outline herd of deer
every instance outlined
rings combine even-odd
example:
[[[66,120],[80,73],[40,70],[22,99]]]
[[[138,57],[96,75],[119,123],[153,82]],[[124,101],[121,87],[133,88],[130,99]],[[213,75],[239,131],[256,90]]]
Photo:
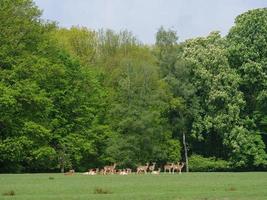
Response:
[[[100,170],[98,169],[100,168],[93,169],[89,169],[88,172],[82,173],[85,175],[96,175],[98,174],[103,175],[114,174],[123,175],[127,175],[132,173],[132,169],[128,168],[124,169],[121,169],[117,170],[116,168],[117,164],[115,163],[112,165],[108,166],[104,166],[104,168]],[[136,174],[140,174],[142,173],[147,174],[149,171],[151,174],[158,175],[159,175],[161,171],[161,168],[158,168],[157,172],[155,169],[156,164],[154,161],[150,166],[149,163],[145,163],[147,164],[142,166],[142,165],[137,167],[136,172]],[[181,163],[178,162],[177,164],[173,163],[168,163],[164,165],[164,172],[173,173],[174,175],[175,171],[180,174],[181,174],[184,164],[183,162]],[[74,170],[70,170],[69,172],[65,173],[65,175],[72,175],[74,174]]]
[[[168,163],[164,165],[164,170],[165,174],[168,170],[169,173],[175,173],[175,171],[179,172],[180,175],[182,171],[183,166],[184,168],[184,164],[183,162],[181,163],[178,162],[177,164],[173,163]],[[148,162],[145,166],[138,166],[137,169],[137,174],[142,173],[140,172],[147,173],[148,171],[151,172],[153,174],[159,174],[161,170],[161,168],[158,168],[158,171],[154,171],[155,169],[155,167],[156,163],[154,162],[150,167]]]

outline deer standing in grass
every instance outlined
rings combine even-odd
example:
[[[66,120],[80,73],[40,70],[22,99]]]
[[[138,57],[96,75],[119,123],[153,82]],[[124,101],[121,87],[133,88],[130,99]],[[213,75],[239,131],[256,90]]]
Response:
[[[174,164],[175,163],[168,163],[164,165],[164,171],[166,174],[167,170],[170,174],[173,168]]]
[[[149,166],[149,170],[150,172],[154,171],[156,163],[157,162],[153,162],[151,166]]]
[[[139,172],[144,172],[146,174],[148,169],[149,163],[145,163],[147,164],[144,166],[138,166],[137,169],[137,174],[141,173]]]
[[[184,163],[182,161],[181,165],[180,163],[177,163],[177,165],[174,165],[173,168],[173,173],[174,173],[176,169],[177,173],[178,171],[180,175],[183,167],[184,167]]]
[[[104,166],[104,170],[103,174],[106,175],[108,173],[109,173],[113,174],[115,170],[116,166],[116,163],[115,163],[111,166]]]
[[[126,172],[129,174],[133,173],[132,172],[132,169],[130,168],[126,168]]]
[[[101,169],[99,172],[100,175],[106,175],[104,173],[104,169]]]

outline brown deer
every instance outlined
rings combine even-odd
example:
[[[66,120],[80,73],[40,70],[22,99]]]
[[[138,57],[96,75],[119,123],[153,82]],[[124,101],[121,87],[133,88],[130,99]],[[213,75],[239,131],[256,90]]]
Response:
[[[133,173],[132,172],[132,169],[130,168],[126,168],[126,172],[129,174]]]
[[[174,164],[175,163],[168,163],[164,165],[164,171],[166,174],[167,170],[170,174],[173,168]]]
[[[100,175],[106,175],[104,173],[104,169],[101,169],[99,172]]]
[[[182,169],[184,166],[184,162],[180,163],[177,163],[177,165],[174,165],[173,168],[173,173],[174,173],[176,169],[177,173],[179,170],[179,174],[181,174]]]
[[[105,176],[108,172],[109,173],[113,174],[115,171],[116,165],[118,164],[115,163],[111,166],[105,166],[104,169],[104,174]]]
[[[139,174],[140,172],[144,172],[146,174],[148,169],[149,163],[145,163],[147,164],[144,166],[138,166],[137,168],[137,172],[135,173]]]
[[[152,172],[153,172],[155,168],[156,162],[153,162],[151,166],[149,166],[149,171]]]

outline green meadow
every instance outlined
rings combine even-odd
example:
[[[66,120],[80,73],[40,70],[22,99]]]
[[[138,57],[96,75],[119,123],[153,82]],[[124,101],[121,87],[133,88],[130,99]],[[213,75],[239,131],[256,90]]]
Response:
[[[168,174],[152,175],[136,175],[134,174],[126,176],[114,175],[100,176],[102,175],[92,176],[77,174],[70,176],[66,176],[62,174],[18,174],[20,175],[6,174],[0,175],[0,199],[36,200],[40,199],[45,200],[94,200],[103,199],[126,200],[263,200],[267,198],[267,173],[261,172],[253,172],[249,173],[198,173],[178,174],[172,175]]]

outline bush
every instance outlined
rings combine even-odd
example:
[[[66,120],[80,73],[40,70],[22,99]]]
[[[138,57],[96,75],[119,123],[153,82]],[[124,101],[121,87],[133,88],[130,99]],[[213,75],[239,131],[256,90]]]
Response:
[[[94,189],[94,194],[112,194],[112,192],[110,190],[98,187]]]
[[[190,171],[196,172],[206,172],[225,171],[229,171],[229,164],[227,161],[219,159],[217,159],[214,157],[212,157],[206,158],[200,155],[192,155],[189,159],[189,165]]]
[[[15,194],[16,193],[12,190],[6,192],[5,193],[4,191],[3,196],[14,196]]]

